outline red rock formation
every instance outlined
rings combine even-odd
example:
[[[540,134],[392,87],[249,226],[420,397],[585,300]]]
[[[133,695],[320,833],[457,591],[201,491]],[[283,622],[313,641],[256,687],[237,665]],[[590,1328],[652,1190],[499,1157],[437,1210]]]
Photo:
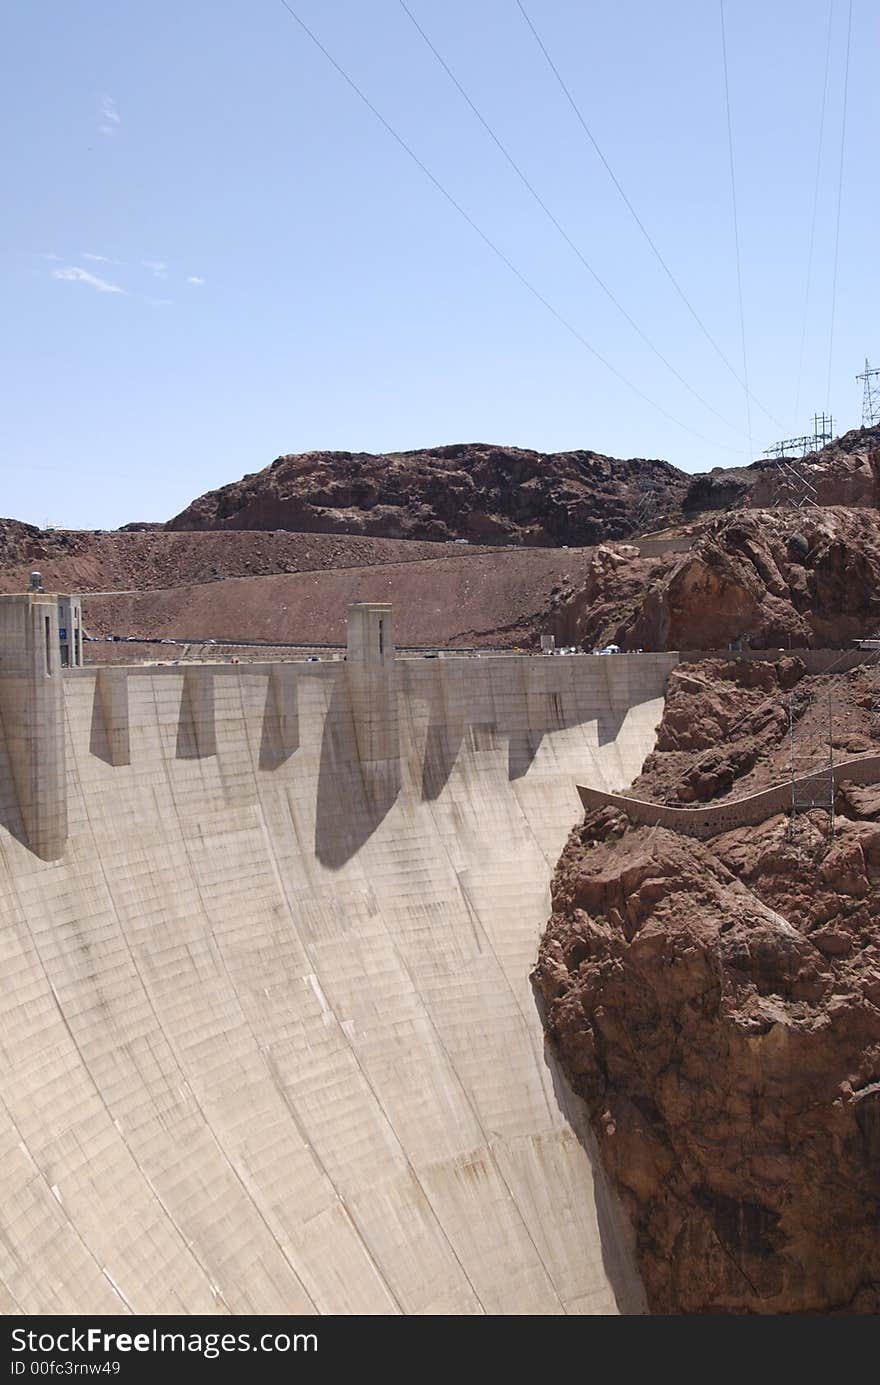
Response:
[[[625,537],[638,527],[639,504],[649,491],[656,497],[651,513],[678,515],[690,478],[662,460],[616,460],[586,450],[545,455],[531,450],[479,444],[462,444],[410,452],[377,455],[325,452],[281,456],[262,471],[202,496],[169,523],[169,529],[273,529],[279,527],[307,532],[332,532],[434,540],[464,538],[474,542],[587,545],[608,537]]]
[[[848,506],[876,508],[880,500],[880,427],[852,430],[816,453],[795,464],[811,487],[810,495],[813,502],[820,506]],[[773,505],[787,492],[788,484],[785,471],[772,461],[758,464],[748,470],[754,479],[746,494],[737,503],[759,508]]]
[[[842,784],[838,792],[836,829],[829,839],[827,814],[817,810],[799,817],[794,841],[782,816],[699,843],[661,828],[635,827],[610,808],[592,815],[572,835],[555,873],[552,913],[535,974],[544,1001],[547,1026],[571,1082],[588,1104],[603,1159],[633,1219],[639,1260],[651,1307],[656,1312],[877,1312],[880,1306],[880,859],[880,791]],[[785,748],[773,710],[787,687],[812,685],[793,660],[775,665],[689,666],[678,671],[654,754],[637,789],[664,799],[670,762],[696,764],[713,743],[730,760],[759,746],[765,778],[784,760]],[[870,726],[874,669],[838,676],[845,735]]]
[[[696,536],[691,552],[648,560],[636,557],[634,550],[620,549],[623,558],[596,560],[595,577],[562,604],[556,614],[560,634],[578,638],[589,646],[613,642],[624,648],[720,649],[739,639],[755,648],[846,647],[854,638],[872,635],[880,625],[880,517],[874,510],[839,508],[831,509],[740,511],[713,521]]]

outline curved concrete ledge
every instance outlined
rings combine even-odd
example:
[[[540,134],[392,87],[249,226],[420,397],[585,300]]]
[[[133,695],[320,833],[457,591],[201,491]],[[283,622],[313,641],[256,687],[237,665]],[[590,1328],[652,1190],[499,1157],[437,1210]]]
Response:
[[[755,825],[774,815],[787,811],[791,803],[791,780],[765,790],[708,807],[674,807],[578,785],[578,791],[585,809],[591,811],[607,806],[615,807],[625,812],[632,822],[644,825],[660,825],[695,838],[708,838],[740,826]],[[880,754],[870,754],[833,765],[834,785],[844,780],[859,784],[880,783]],[[804,785],[823,778],[827,771],[820,772],[799,777],[795,782]]]

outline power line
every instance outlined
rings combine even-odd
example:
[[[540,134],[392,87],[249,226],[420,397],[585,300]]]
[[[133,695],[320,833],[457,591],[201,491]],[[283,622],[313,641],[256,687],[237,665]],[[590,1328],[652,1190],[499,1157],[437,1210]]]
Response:
[[[831,309],[827,378],[826,387],[826,409],[830,407],[830,396],[836,309],[836,301],[843,178],[850,54],[853,6],[853,0],[849,0],[844,76],[840,150],[832,282]]]
[[[834,0],[829,0],[829,4],[825,59],[814,190],[810,228],[806,283],[797,375],[794,416],[796,420],[799,416],[801,389],[810,293],[812,282],[812,273],[820,181],[821,161],[826,113]]]
[[[751,414],[748,380],[748,368],[742,286],[742,280],[733,141],[729,88],[726,37],[724,15],[724,0],[719,0],[720,22],[728,144],[733,220],[738,301],[743,368],[743,381],[750,457],[752,452],[752,437]]]
[[[678,419],[644,392],[606,359],[518,268],[460,204],[383,115],[287,1],[280,0],[281,5],[387,132],[443,197],[531,295],[597,360],[632,392],[676,426],[710,446],[726,450],[731,449],[708,438]]]
[[[641,233],[676,292],[702,333],[726,368],[741,387],[746,388],[745,383],[697,312],[647,229],[601,148],[521,0],[515,0],[524,19],[579,123]],[[765,416],[778,426],[783,426],[753,393],[749,396]]]
[[[460,82],[404,0],[397,0],[428,48],[528,192],[592,278],[645,344],[672,374],[707,410],[728,427],[739,431],[689,383],[653,343],[603,280],[545,202]]]

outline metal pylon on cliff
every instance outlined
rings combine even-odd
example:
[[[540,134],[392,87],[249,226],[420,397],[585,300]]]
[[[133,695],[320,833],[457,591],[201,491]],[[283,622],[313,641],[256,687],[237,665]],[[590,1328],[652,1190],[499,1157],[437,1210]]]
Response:
[[[863,383],[862,428],[873,427],[880,422],[880,367],[871,368],[866,357],[864,371],[855,377]]]
[[[809,478],[804,460],[791,460],[781,457],[778,476],[777,506],[789,505],[798,510],[808,505],[818,506],[818,492]]]
[[[834,828],[834,799],[835,793],[832,730],[833,724],[833,708],[831,692],[827,697],[827,717],[821,699],[809,691],[795,688],[790,694],[788,703],[791,796],[789,834],[792,839],[796,839],[798,814],[821,808],[828,816],[828,835],[832,837]]]
[[[811,434],[779,440],[762,455],[779,462],[776,506],[789,505],[799,509],[806,505],[818,505],[818,493],[810,478],[806,458],[821,451],[833,438],[833,417],[824,413],[813,415],[813,430]]]
[[[665,516],[664,506],[656,485],[653,481],[648,481],[633,509],[634,534],[639,535],[649,532],[649,527],[652,523],[656,526]]]

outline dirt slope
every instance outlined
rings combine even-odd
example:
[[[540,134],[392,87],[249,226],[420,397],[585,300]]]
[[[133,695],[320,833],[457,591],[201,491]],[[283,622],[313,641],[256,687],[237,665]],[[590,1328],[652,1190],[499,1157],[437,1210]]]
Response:
[[[15,521],[0,521],[0,591],[24,590],[30,571],[39,569],[47,589],[94,591],[171,587],[218,580],[222,578],[368,566],[461,556],[463,545],[410,542],[380,538],[275,532],[203,532],[199,533],[58,531],[48,533]]]
[[[591,561],[591,550],[548,550],[490,553],[370,567],[253,578],[119,595],[90,597],[85,601],[84,618],[88,633],[235,641],[254,639],[299,642],[345,642],[345,608],[353,601],[389,601],[393,604],[396,640],[403,645],[534,647],[555,598],[583,581]]]

